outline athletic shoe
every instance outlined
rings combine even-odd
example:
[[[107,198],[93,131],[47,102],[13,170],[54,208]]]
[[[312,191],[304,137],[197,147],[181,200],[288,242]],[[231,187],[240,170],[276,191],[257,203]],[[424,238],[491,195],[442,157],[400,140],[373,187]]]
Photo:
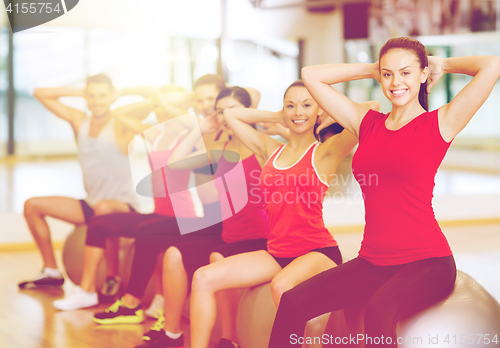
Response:
[[[68,296],[63,299],[57,300],[53,302],[54,307],[58,309],[67,311],[90,307],[97,305],[99,303],[97,293],[94,292],[92,293],[85,291],[79,287],[75,288],[75,292]]]
[[[102,289],[99,295],[100,302],[105,303],[109,303],[114,302],[119,292],[121,284],[121,278],[118,276],[108,276],[106,279]]]
[[[159,312],[160,310],[163,315],[164,300],[163,296],[160,294],[156,294],[149,308],[145,311],[145,315],[152,318],[158,318],[158,310]]]
[[[239,346],[239,345],[227,339],[222,338],[219,342],[216,348],[238,348]]]
[[[42,288],[61,287],[65,281],[63,277],[54,278],[47,275],[43,272],[34,279],[35,280],[21,282],[18,285],[20,289],[37,289]]]
[[[161,330],[162,335],[157,337],[159,338],[157,340],[153,342],[154,341],[147,342],[141,345],[136,347],[137,348],[182,348],[184,347],[183,336],[182,334],[178,339],[173,339],[167,336],[165,332],[166,331]]]
[[[146,333],[142,337],[144,341],[150,342],[154,342],[158,340],[160,336],[165,336],[165,331],[163,330],[165,319],[164,315],[162,310],[159,310],[158,313],[157,321],[155,323],[151,328],[151,330]]]
[[[134,308],[129,308],[124,305],[122,299],[118,299],[116,302],[103,312],[95,314],[93,318],[94,321],[100,324],[138,324],[144,322],[144,316],[142,308],[140,304]]]

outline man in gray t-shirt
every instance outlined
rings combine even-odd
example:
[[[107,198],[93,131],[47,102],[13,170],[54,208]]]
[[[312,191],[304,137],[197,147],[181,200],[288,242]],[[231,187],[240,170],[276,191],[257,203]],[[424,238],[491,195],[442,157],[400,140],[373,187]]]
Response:
[[[86,89],[60,88],[35,88],[34,96],[51,112],[71,125],[78,145],[78,156],[83,172],[84,185],[88,196],[82,200],[59,196],[29,198],[25,203],[24,213],[28,226],[41,253],[44,267],[40,275],[32,281],[26,281],[19,284],[21,289],[61,286],[65,280],[57,267],[51,242],[50,230],[44,217],[48,216],[77,225],[86,223],[93,215],[101,215],[118,212],[129,212],[137,209],[137,199],[132,181],[128,159],[128,146],[136,133],[113,119],[118,115],[143,119],[153,110],[151,99],[111,110],[110,106],[120,95],[135,94],[147,97],[153,93],[152,89],[145,88],[115,89],[110,78],[102,73],[88,78]],[[69,96],[82,97],[86,99],[91,115],[90,117],[83,111],[67,106],[58,99]],[[109,275],[116,274],[118,265],[116,249],[110,248],[107,258]]]

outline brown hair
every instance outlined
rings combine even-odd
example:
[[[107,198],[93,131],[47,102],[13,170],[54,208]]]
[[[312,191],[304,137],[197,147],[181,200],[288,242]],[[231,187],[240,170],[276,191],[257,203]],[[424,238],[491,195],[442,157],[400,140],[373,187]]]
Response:
[[[207,74],[202,76],[195,81],[193,85],[193,90],[202,85],[211,85],[211,84],[215,85],[215,86],[219,92],[226,88],[226,83],[223,77],[219,75],[213,74]]]
[[[411,38],[403,37],[389,39],[383,46],[380,51],[379,56],[379,71],[380,69],[380,60],[389,50],[394,49],[401,49],[413,52],[416,56],[418,61],[420,62],[420,68],[423,69],[428,66],[428,62],[427,53],[424,45],[417,40]],[[419,94],[419,101],[422,107],[428,112],[428,101],[427,84],[427,80],[421,84]]]
[[[87,86],[92,83],[103,83],[108,85],[111,90],[115,89],[114,88],[111,78],[108,75],[104,74],[100,73],[102,74],[99,74],[88,77],[86,82]]]
[[[245,108],[249,108],[251,105],[251,98],[248,92],[243,88],[236,86],[232,87],[224,88],[218,95],[216,99],[215,104],[221,99],[225,98],[226,97],[232,97],[242,104]]]
[[[319,132],[319,137],[321,141],[321,142],[325,142],[328,138],[334,135],[341,133],[344,129],[345,128],[338,123],[334,123],[323,129]]]
[[[305,89],[305,85],[302,80],[298,80],[294,82],[285,90],[284,97],[285,99],[286,95],[291,88],[296,87],[304,87]]]

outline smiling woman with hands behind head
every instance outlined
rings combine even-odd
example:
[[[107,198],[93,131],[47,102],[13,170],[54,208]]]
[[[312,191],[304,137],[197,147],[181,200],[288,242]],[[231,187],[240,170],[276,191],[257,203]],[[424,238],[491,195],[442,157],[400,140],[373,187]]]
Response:
[[[271,289],[274,302],[278,306],[282,293],[314,275],[342,263],[342,258],[336,242],[324,225],[322,214],[322,203],[329,184],[324,179],[334,174],[338,163],[356,146],[357,138],[347,131],[333,136],[320,145],[315,138],[315,128],[323,111],[313,99],[300,80],[290,86],[285,93],[283,109],[278,112],[271,112],[252,109],[228,108],[224,110],[225,120],[234,133],[246,147],[266,162],[260,176],[260,185],[269,217],[269,230],[267,250],[263,250],[231,256],[197,270],[193,278],[191,305],[191,343],[194,348],[207,347],[216,316],[216,293],[224,289],[245,288],[271,282]],[[252,125],[260,122],[280,123],[289,128],[289,143],[285,145],[270,137],[257,131]],[[303,200],[310,194],[316,196],[315,200]],[[290,180],[280,180],[285,176]]]
[[[358,257],[340,266],[322,273],[297,286],[283,295],[274,325],[269,347],[291,347],[291,335],[302,337],[306,321],[321,314],[355,305],[366,304],[364,324],[366,336],[384,338],[378,346],[397,347],[396,326],[398,321],[410,316],[442,299],[450,293],[454,285],[456,270],[451,250],[435,218],[431,203],[435,174],[454,137],[463,129],[490,94],[500,75],[500,57],[478,56],[445,59],[427,56],[424,46],[416,40],[405,38],[395,38],[388,41],[381,49],[379,62],[371,64],[337,64],[306,67],[301,71],[306,86],[322,108],[345,128],[358,136],[359,146],[353,159],[353,171],[364,193],[366,227]],[[381,114],[356,103],[334,89],[329,85],[371,77],[381,82],[384,94],[393,104],[389,114]],[[474,77],[451,102],[431,112],[426,112],[425,96],[444,73],[461,73]],[[376,185],[366,185],[360,180],[368,175],[377,175]]]

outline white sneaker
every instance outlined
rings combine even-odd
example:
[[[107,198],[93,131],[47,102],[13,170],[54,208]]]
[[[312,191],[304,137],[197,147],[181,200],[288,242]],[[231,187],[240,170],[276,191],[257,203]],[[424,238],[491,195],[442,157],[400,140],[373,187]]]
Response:
[[[58,309],[67,311],[71,310],[75,310],[94,306],[98,304],[98,296],[96,292],[90,293],[85,291],[78,286],[73,293],[63,299],[57,300],[53,302],[53,306]]]
[[[145,311],[145,315],[152,318],[158,318],[158,317],[163,310],[164,304],[164,299],[162,295],[158,294],[156,294],[149,308]]]

